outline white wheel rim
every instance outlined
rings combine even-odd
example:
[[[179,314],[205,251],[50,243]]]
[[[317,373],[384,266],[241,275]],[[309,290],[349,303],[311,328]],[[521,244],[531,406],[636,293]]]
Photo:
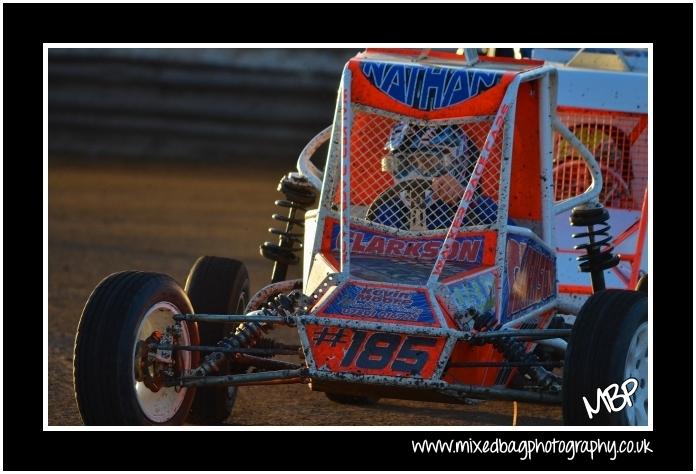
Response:
[[[631,340],[627,355],[625,369],[625,379],[632,378],[638,380],[638,387],[632,396],[633,406],[626,406],[624,410],[628,420],[628,424],[632,426],[647,426],[648,422],[648,325],[645,321],[636,330]]]
[[[172,419],[176,414],[184,401],[187,389],[183,387],[178,390],[173,387],[164,387],[155,393],[147,387],[144,382],[136,380],[135,372],[133,368],[133,381],[137,400],[142,411],[147,418],[156,423],[164,423]],[[149,309],[141,321],[134,344],[132,359],[135,363],[137,342],[147,339],[154,331],[165,332],[165,328],[174,324],[173,315],[181,313],[175,305],[168,302],[158,302]],[[185,345],[191,344],[187,325],[182,323],[182,330],[179,342]],[[183,366],[178,369],[191,369],[191,353],[185,350],[182,354]]]

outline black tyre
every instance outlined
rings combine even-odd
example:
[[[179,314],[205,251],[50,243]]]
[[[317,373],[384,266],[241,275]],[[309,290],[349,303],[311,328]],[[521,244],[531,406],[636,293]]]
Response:
[[[325,394],[328,399],[334,402],[342,404],[361,406],[368,405],[373,405],[379,401],[379,397],[358,396],[354,395],[349,395],[334,393],[326,392]]]
[[[647,425],[648,403],[648,371],[648,301],[646,293],[626,290],[606,290],[594,294],[585,302],[576,319],[566,353],[563,381],[563,416],[566,425]],[[605,389],[613,384],[618,384],[619,392],[622,385],[628,378],[635,378],[639,384],[632,396],[632,406],[625,405],[621,411],[611,412],[599,401],[600,410],[590,418],[582,397],[586,397],[591,407],[596,410],[598,404],[597,391]],[[621,400],[616,400],[616,406],[621,406]]]
[[[83,422],[88,425],[176,425],[184,423],[195,395],[195,388],[163,387],[156,364],[148,359],[144,341],[158,332],[166,335],[166,327],[174,325],[173,314],[192,312],[191,304],[185,293],[171,277],[162,274],[141,272],[123,272],[110,275],[97,286],[90,296],[81,315],[74,348],[74,387],[78,406]],[[173,356],[175,374],[198,365],[198,354],[179,350]],[[172,342],[183,344],[199,344],[196,324],[183,324],[181,332]]]
[[[215,314],[244,314],[244,310],[249,300],[249,279],[247,269],[243,263],[233,259],[209,256],[203,256],[195,262],[188,275],[185,288],[196,312]],[[193,423],[205,425],[218,424],[225,421],[231,413],[236,399],[237,387],[226,387],[199,387],[188,420]],[[202,345],[215,345],[235,329],[237,324],[199,323],[198,328]],[[230,373],[233,369],[226,360],[222,365],[220,373]]]

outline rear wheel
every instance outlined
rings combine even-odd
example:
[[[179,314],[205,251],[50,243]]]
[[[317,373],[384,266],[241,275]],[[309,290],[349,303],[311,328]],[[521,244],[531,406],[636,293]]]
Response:
[[[646,293],[626,290],[605,290],[592,295],[584,304],[575,321],[566,353],[563,384],[563,414],[565,423],[569,425],[648,425],[648,325],[647,321],[648,301]],[[598,400],[598,389],[603,390],[616,383],[620,394],[622,385],[630,378],[636,379],[637,388],[631,397],[631,406],[626,405],[619,411],[609,411],[603,402]],[[593,413],[591,420],[583,398],[585,397],[593,410],[599,407],[599,412]],[[618,407],[622,404],[619,398],[613,404]],[[632,388],[634,384],[629,384],[627,388]]]
[[[196,324],[182,323],[178,331],[174,330],[173,315],[192,312],[191,305],[185,293],[171,277],[162,274],[139,272],[121,272],[107,277],[93,291],[86,304],[79,323],[74,352],[74,386],[78,406],[83,422],[88,425],[182,425],[191,406],[195,392],[194,388],[163,386],[162,370],[170,370],[174,377],[199,364],[197,354],[181,351],[174,353],[163,351],[151,352],[147,345],[158,342],[173,344],[199,344]]]
[[[243,314],[249,299],[249,279],[247,269],[242,262],[228,258],[205,256],[195,262],[188,275],[185,288],[196,312],[214,314]],[[188,420],[193,423],[206,425],[223,423],[230,415],[237,397],[237,387],[211,386],[213,387],[199,387]],[[201,322],[199,326],[201,345],[215,345],[237,327],[233,322],[224,324]],[[232,373],[235,369],[225,359],[221,364],[220,374]]]

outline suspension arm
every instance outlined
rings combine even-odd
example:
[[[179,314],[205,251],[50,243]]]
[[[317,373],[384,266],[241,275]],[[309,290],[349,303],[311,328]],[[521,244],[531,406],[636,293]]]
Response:
[[[227,323],[242,322],[247,323],[251,322],[258,323],[283,324],[288,324],[289,322],[287,318],[271,315],[265,315],[261,314],[257,315],[235,315],[213,314],[178,314],[173,316],[173,319],[177,321],[197,322],[220,323]]]
[[[220,346],[204,346],[184,345],[152,344],[148,347],[152,350],[181,351],[217,352],[233,354],[247,354],[261,356],[286,355],[298,355],[301,349],[298,345],[297,348],[227,348]]]
[[[518,338],[533,339],[549,339],[570,336],[572,329],[522,329],[520,330],[496,330],[481,332],[471,336],[470,342],[498,339]]]
[[[166,386],[182,386],[186,387],[197,386],[205,386],[220,385],[227,386],[248,384],[258,382],[264,382],[288,379],[302,379],[308,377],[309,372],[307,368],[299,368],[301,369],[278,370],[253,373],[239,374],[235,374],[223,376],[184,376],[167,380],[164,384]]]

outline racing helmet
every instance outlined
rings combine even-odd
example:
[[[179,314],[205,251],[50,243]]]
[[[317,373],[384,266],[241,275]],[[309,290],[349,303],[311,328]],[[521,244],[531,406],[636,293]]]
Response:
[[[396,179],[418,178],[432,178],[444,175],[448,172],[461,181],[472,171],[478,156],[478,150],[473,142],[458,125],[423,125],[398,122],[392,129],[385,149],[389,154],[382,159],[382,171],[391,172]]]

